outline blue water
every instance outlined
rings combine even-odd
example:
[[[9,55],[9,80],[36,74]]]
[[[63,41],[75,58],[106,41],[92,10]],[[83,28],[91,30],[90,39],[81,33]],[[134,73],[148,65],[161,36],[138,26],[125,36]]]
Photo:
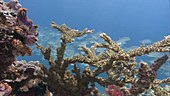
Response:
[[[110,36],[114,41],[118,40],[122,41],[121,37],[127,37],[130,39],[122,39],[125,41],[122,47],[124,48],[128,48],[132,46],[139,46],[142,40],[151,40],[148,44],[152,44],[153,42],[161,40],[165,36],[170,34],[170,14],[169,1],[167,0],[19,0],[22,6],[28,9],[28,17],[33,20],[34,24],[38,24],[40,27],[40,35],[47,34],[43,31],[54,31],[50,29],[50,25],[51,21],[53,21],[59,24],[63,24],[65,23],[72,28],[81,30],[84,28],[95,29],[96,34],[102,32],[104,32]],[[23,57],[18,57],[19,60],[23,59],[30,60],[38,60],[45,64],[48,68],[48,62],[42,59],[43,58],[39,51],[34,52],[39,54],[34,54],[30,57],[27,56]],[[161,54],[154,56],[139,57],[137,62],[144,61],[151,63]],[[50,37],[44,40],[42,36],[38,39],[42,39],[40,43],[46,45],[47,43],[41,43],[46,42],[50,41]],[[162,74],[157,78],[162,78],[170,76],[170,72],[168,75]],[[51,44],[55,44],[54,40],[51,40]],[[169,60],[166,64],[166,66],[170,65]],[[58,38],[57,34],[55,38]],[[48,36],[53,36],[52,34]],[[4,1],[10,1],[6,0]],[[34,48],[36,51],[35,47]],[[168,54],[170,53],[165,53]]]

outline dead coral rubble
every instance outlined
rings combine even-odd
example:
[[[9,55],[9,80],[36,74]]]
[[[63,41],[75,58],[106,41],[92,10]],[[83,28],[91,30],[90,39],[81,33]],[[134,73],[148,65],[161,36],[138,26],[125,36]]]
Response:
[[[154,83],[157,76],[157,72],[161,66],[165,63],[168,58],[167,54],[157,59],[150,67],[146,62],[141,62],[141,65],[138,71],[136,68],[137,62],[135,56],[139,56],[153,52],[170,52],[170,35],[166,37],[161,41],[155,43],[149,46],[142,46],[133,50],[127,52],[122,49],[119,44],[115,43],[111,38],[104,33],[100,34],[100,37],[106,41],[103,43],[97,42],[89,48],[85,46],[80,47],[87,54],[83,55],[78,55],[66,58],[64,58],[65,51],[67,47],[67,44],[73,42],[75,38],[93,32],[93,30],[83,29],[85,30],[81,31],[69,28],[67,25],[60,26],[52,21],[52,27],[58,30],[62,34],[61,39],[62,40],[61,45],[57,47],[56,52],[57,57],[58,58],[54,59],[51,54],[51,44],[48,48],[44,48],[44,47],[37,44],[37,48],[41,50],[41,51],[44,56],[44,58],[48,60],[50,65],[49,73],[49,81],[47,81],[50,87],[49,87],[52,92],[54,92],[55,96],[63,96],[63,94],[66,96],[85,96],[85,91],[87,96],[91,94],[88,90],[90,89],[89,84],[93,84],[97,83],[104,87],[112,85],[119,87],[123,94],[136,96],[141,93],[150,88],[151,87],[154,91],[155,87],[153,86],[159,86],[160,83],[156,85]],[[81,73],[79,68],[76,65],[80,63],[85,63],[91,66],[95,67],[95,69],[91,71],[90,67],[85,68],[85,70]],[[99,53],[101,54],[96,54],[97,48],[104,48],[107,50]],[[100,74],[106,72],[109,78],[103,78],[99,76]],[[67,70],[69,64],[74,64],[74,70]],[[125,84],[131,84],[132,86],[131,88],[127,88]],[[100,93],[97,92],[96,94],[92,96],[95,96]],[[169,94],[165,90],[165,94]],[[170,83],[165,81],[164,83]],[[159,95],[162,96],[164,95]]]

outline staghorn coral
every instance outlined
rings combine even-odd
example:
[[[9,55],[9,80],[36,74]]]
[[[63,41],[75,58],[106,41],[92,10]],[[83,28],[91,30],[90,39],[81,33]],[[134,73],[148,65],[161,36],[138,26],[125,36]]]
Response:
[[[57,58],[55,59],[52,57],[51,52],[52,44],[47,49],[36,43],[38,49],[40,49],[46,60],[48,60],[51,67],[49,69],[49,80],[47,81],[49,85],[49,89],[53,92],[55,96],[63,96],[63,94],[67,96],[85,96],[88,94],[82,94],[82,92],[86,92],[90,89],[89,84],[93,83],[97,83],[105,87],[110,85],[114,85],[121,88],[119,89],[126,95],[133,95],[135,96],[143,92],[153,86],[157,75],[157,72],[161,66],[165,63],[169,56],[165,55],[158,59],[150,66],[145,62],[141,62],[141,66],[138,71],[136,68],[137,62],[135,56],[139,56],[153,52],[170,52],[170,36],[166,36],[163,40],[155,43],[149,46],[142,45],[138,48],[131,50],[127,52],[122,49],[119,44],[115,43],[111,38],[104,33],[100,34],[100,37],[106,41],[104,43],[100,43],[96,42],[89,48],[85,46],[80,47],[85,54],[68,57],[64,58],[66,47],[67,49],[67,44],[73,42],[75,37],[79,37],[85,34],[93,32],[93,30],[88,30],[86,29],[82,31],[75,30],[70,28],[66,25],[60,26],[52,21],[52,27],[58,30],[61,34],[61,41],[62,39],[61,45],[56,48],[56,52]],[[80,63],[85,63],[96,68],[93,70],[91,70],[90,67],[86,67],[81,73],[80,70],[76,65]],[[106,49],[104,52],[96,53],[97,48],[102,48]],[[108,76],[107,78],[103,78],[99,76],[100,74],[106,72]],[[74,69],[70,70],[67,70],[69,64],[74,64]],[[132,87],[128,88],[127,89],[126,85],[131,83]],[[163,82],[168,84],[168,81]],[[154,91],[154,86],[153,89]]]

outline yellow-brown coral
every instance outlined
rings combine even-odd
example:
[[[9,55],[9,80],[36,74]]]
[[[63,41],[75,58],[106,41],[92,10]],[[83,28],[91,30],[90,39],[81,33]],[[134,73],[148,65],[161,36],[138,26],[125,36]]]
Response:
[[[22,14],[20,15],[26,15],[27,11],[27,9],[25,8],[20,8],[18,11],[18,15]]]
[[[27,14],[26,16],[27,12],[27,9],[25,8],[19,8],[17,15],[17,21],[19,24],[20,25],[24,24],[25,21],[27,21]]]
[[[23,44],[19,39],[13,39],[11,43],[12,43],[12,44],[16,49],[15,55],[19,56],[18,55],[24,56],[27,52],[27,56],[28,54],[30,56],[32,53],[32,49]]]

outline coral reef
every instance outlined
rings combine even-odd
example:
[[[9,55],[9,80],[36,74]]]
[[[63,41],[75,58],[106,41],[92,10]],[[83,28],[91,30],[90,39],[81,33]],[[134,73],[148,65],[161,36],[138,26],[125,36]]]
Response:
[[[19,0],[11,0],[10,2],[6,3],[2,1],[1,0],[0,7],[0,44],[1,42],[0,51],[0,58],[1,56],[0,64],[1,68],[5,68],[3,67],[10,65],[14,61],[16,56],[20,55],[24,56],[25,54],[30,55],[31,55],[32,51],[32,49],[27,46],[33,45],[38,39],[37,36],[38,36],[37,27],[36,25],[33,25],[32,20],[28,19],[26,14],[27,10],[25,8],[21,8],[21,4],[17,1]]]
[[[37,35],[38,37],[38,32],[37,30],[38,26],[33,24],[32,20],[28,19],[26,14],[27,10],[24,8],[20,8],[22,7],[18,0],[11,0],[11,1],[7,3],[2,0],[0,2],[0,54],[0,70],[1,74],[0,75],[1,86],[0,91],[1,96],[8,96],[11,92],[11,94],[15,94],[17,96],[26,96],[27,92],[33,94],[30,96],[38,96],[35,94],[40,94],[40,93],[44,95],[46,91],[43,91],[48,89],[45,82],[40,78],[45,78],[46,75],[44,73],[43,65],[38,62],[31,62],[27,63],[23,61],[16,61],[16,56],[20,55],[23,56],[27,54],[27,55],[31,55],[32,54],[32,50],[29,46],[33,45],[38,40]],[[36,92],[33,91],[36,90]]]
[[[152,94],[159,96],[170,96],[169,92],[159,85],[164,84],[170,83],[170,78],[168,78],[161,80],[156,79],[159,69],[167,60],[169,56],[165,55],[157,59],[154,63],[150,65],[142,61],[139,68],[137,68],[137,64],[136,57],[151,53],[152,52],[170,52],[170,35],[166,36],[164,39],[153,44],[148,46],[142,44],[140,47],[133,50],[126,51],[122,49],[120,45],[112,40],[109,36],[104,33],[101,33],[100,36],[105,42],[96,42],[89,47],[85,46],[81,46],[81,51],[85,53],[81,54],[77,54],[69,57],[65,57],[67,48],[69,43],[74,43],[75,38],[79,38],[84,35],[94,32],[94,30],[89,30],[86,28],[81,31],[72,29],[65,24],[61,26],[53,22],[51,24],[52,27],[58,30],[61,35],[61,43],[56,49],[56,59],[51,55],[52,49],[52,45],[46,48],[45,48],[37,43],[38,37],[37,39],[38,34],[37,30],[38,26],[33,24],[33,21],[27,17],[27,9],[22,7],[18,0],[11,0],[10,2],[6,3],[1,0],[0,3],[0,65],[0,93],[3,96],[9,95],[20,96],[50,96],[51,93],[55,96],[100,96],[100,90],[96,87],[96,83],[106,88],[107,95],[114,96],[136,96],[149,90],[153,90],[155,92]],[[17,61],[15,56],[22,55],[20,56],[28,55],[32,55],[32,49],[29,47],[36,43],[38,49],[40,49],[45,59],[49,61],[50,68],[48,69],[42,64],[38,61],[32,61],[28,62],[24,61]],[[82,63],[89,65],[83,70],[77,66]],[[100,76],[103,73],[107,75],[105,78]],[[100,48],[104,49],[102,52],[96,50]],[[71,69],[67,69],[71,65],[75,66]],[[132,85],[128,88],[127,85]]]
[[[80,47],[85,54],[68,57],[64,58],[66,47],[67,49],[67,44],[73,42],[75,37],[79,37],[86,34],[93,32],[93,30],[89,30],[85,29],[82,31],[75,30],[70,28],[66,25],[60,26],[52,21],[52,27],[58,30],[61,34],[61,41],[62,39],[61,45],[57,47],[56,52],[57,57],[58,58],[54,59],[51,54],[51,50],[52,46],[50,45],[47,49],[37,43],[37,48],[41,50],[41,51],[44,56],[44,58],[48,60],[51,67],[49,69],[49,81],[46,83],[50,85],[49,89],[53,92],[55,96],[62,96],[63,94],[67,96],[87,96],[82,94],[82,92],[86,92],[90,89],[89,84],[93,83],[93,84],[97,83],[104,87],[108,86],[113,85],[120,88],[122,94],[129,95],[133,95],[135,96],[144,92],[151,87],[154,91],[154,86],[158,86],[164,82],[155,85],[154,83],[157,76],[157,72],[161,66],[165,63],[169,56],[165,55],[159,58],[150,66],[145,62],[141,62],[141,65],[139,69],[136,69],[137,62],[136,61],[136,56],[139,56],[153,52],[169,52],[170,50],[169,45],[170,47],[170,36],[166,36],[163,40],[148,46],[141,45],[140,47],[133,50],[127,52],[122,49],[119,44],[115,43],[111,38],[104,33],[100,34],[100,37],[106,41],[102,43],[95,42],[89,49],[85,46]],[[94,67],[95,69],[92,71],[90,67],[87,67],[81,72],[77,65],[77,64],[84,63]],[[106,50],[97,54],[96,52],[97,48],[105,48]],[[107,78],[103,78],[98,75],[106,72],[108,76]],[[70,64],[74,64],[74,68],[71,70],[67,69]],[[126,84],[130,84],[133,86],[127,89]],[[166,90],[161,94],[169,94]],[[163,83],[169,83],[168,80]],[[55,84],[53,86],[50,84]],[[88,94],[90,95],[90,91]]]

